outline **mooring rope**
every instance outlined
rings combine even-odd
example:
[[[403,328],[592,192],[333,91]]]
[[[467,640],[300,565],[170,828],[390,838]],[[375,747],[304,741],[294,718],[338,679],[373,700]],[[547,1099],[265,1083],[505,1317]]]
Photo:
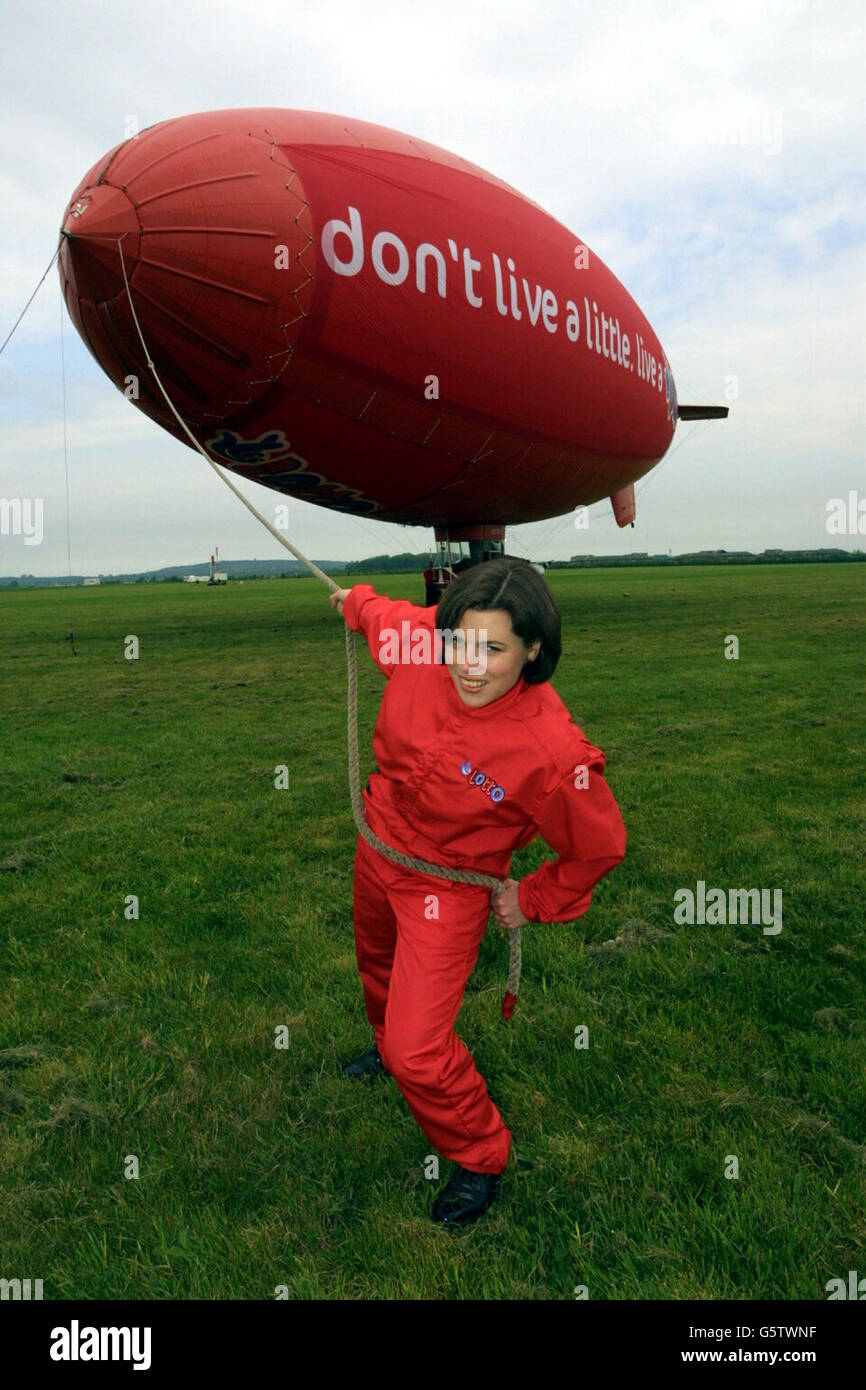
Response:
[[[366,822],[359,775],[356,632],[345,622],[348,675],[348,723],[347,734],[350,795],[354,819],[359,832],[373,848],[404,867],[448,880],[488,887],[497,892],[507,887],[507,882],[491,875],[439,865],[404,854],[379,839]],[[159,377],[146,345],[134,307],[124,261],[121,236],[118,241],[122,271],[131,311],[148,365],[170,409],[192,443],[223,482],[282,546],[291,552],[304,566],[334,593],[342,587],[304,555],[274,527],[242,493],[196,439],[175,407]],[[509,928],[509,972],[501,1010],[503,1018],[509,1018],[513,1012],[518,993],[521,969],[521,930]]]
[[[37,285],[24,307],[0,348],[1,354],[5,349],[34,299],[51,268],[57,258],[62,243],[58,243],[58,246],[53,255],[46,269]]]

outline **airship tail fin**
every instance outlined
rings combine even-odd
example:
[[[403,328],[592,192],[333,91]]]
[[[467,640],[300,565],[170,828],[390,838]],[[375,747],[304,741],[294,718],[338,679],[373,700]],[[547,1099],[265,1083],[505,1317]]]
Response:
[[[687,420],[726,418],[729,412],[729,408],[720,406],[690,405],[679,404],[677,408],[678,419]]]

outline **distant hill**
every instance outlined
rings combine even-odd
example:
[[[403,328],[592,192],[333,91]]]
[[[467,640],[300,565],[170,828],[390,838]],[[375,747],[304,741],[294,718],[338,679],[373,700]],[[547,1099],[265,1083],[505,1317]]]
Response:
[[[41,577],[29,575],[14,577],[0,576],[0,587],[42,587],[80,585],[85,579],[98,577],[101,583],[131,583],[181,581],[189,574],[205,576],[210,572],[209,562],[195,564],[168,566],[156,570],[121,574],[101,573],[97,576],[90,575],[56,576]],[[218,569],[235,579],[243,579],[308,576],[310,572],[300,562],[287,557],[287,560],[242,560],[232,561],[220,559]],[[315,560],[316,564],[327,573],[339,574],[345,572],[345,561]]]
[[[622,567],[676,565],[805,563],[866,561],[866,553],[860,550],[822,548],[810,550],[767,549],[760,553],[741,551],[711,550],[675,555],[635,552],[615,556],[575,555],[569,559],[544,562],[547,568]],[[32,575],[0,576],[0,588],[42,587],[79,585],[96,578],[102,583],[180,582],[188,575],[208,575],[210,568],[208,562],[183,566],[177,565],[140,573],[37,577]],[[356,561],[315,560],[316,565],[327,573],[338,575],[369,574],[401,572],[421,573],[429,562],[424,554],[406,552],[396,555],[379,555]],[[308,570],[298,560],[219,560],[219,570],[234,579],[311,577]]]

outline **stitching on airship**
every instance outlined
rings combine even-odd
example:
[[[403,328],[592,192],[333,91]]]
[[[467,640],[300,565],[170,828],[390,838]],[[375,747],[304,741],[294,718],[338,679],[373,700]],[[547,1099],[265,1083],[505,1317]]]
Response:
[[[256,473],[256,480],[269,487],[291,494],[313,493],[317,501],[334,509],[356,514],[369,514],[380,510],[380,504],[364,497],[360,490],[329,480],[323,475],[310,470],[308,461],[293,451],[283,431],[271,430],[247,441],[237,432],[223,428],[217,436],[204,442],[215,455],[236,468],[266,463],[291,462],[294,466],[274,472]]]

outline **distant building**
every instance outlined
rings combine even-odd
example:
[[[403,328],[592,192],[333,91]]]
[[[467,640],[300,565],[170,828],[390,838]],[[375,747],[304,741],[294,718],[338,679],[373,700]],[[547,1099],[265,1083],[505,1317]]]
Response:
[[[100,585],[101,582],[99,577],[85,577],[82,582],[84,586],[91,586]]]

